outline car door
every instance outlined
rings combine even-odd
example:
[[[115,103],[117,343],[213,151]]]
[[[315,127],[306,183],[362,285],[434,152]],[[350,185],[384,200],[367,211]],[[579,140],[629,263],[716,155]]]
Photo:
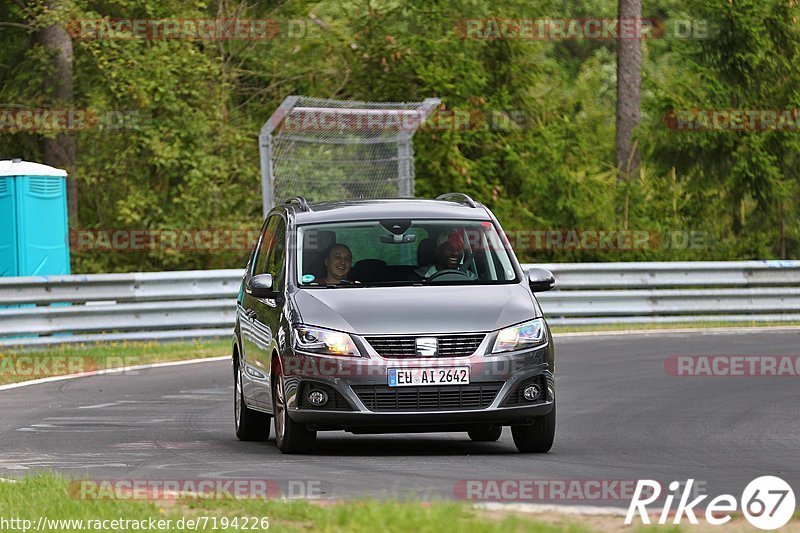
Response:
[[[267,408],[263,402],[268,386],[268,374],[263,372],[259,365],[259,345],[263,342],[260,336],[260,331],[256,329],[255,319],[258,312],[258,299],[249,294],[245,289],[240,295],[240,308],[238,309],[242,342],[242,358],[245,370],[243,384],[244,393],[248,400],[255,403],[256,407]],[[264,271],[268,260],[271,242],[269,230],[270,223],[274,224],[275,216],[271,216],[265,223],[263,228],[246,273],[244,283],[244,289],[251,277]]]
[[[262,366],[266,371],[267,377],[271,378],[272,367],[272,356],[274,352],[280,353],[278,338],[285,308],[286,280],[287,265],[286,224],[283,218],[278,218],[274,226],[270,228],[273,241],[267,261],[265,272],[271,274],[273,278],[273,285],[276,295],[274,299],[261,299],[257,305],[256,321],[261,329],[268,332],[270,340],[267,349],[259,351],[259,356],[263,358]],[[267,382],[268,388],[264,402],[272,409],[271,379],[268,378]]]
[[[261,242],[261,234],[259,234],[259,239],[257,239],[246,266],[242,281],[237,298],[237,317],[240,361],[244,370],[242,382],[243,393],[249,405],[253,405],[254,401],[253,382],[253,373],[248,371],[251,367],[248,363],[249,353],[256,353],[251,331],[252,329],[252,312],[245,308],[245,287],[252,276],[252,273]],[[266,226],[266,220],[261,232]]]
[[[248,343],[246,348],[247,360],[253,380],[252,384],[253,399],[260,407],[271,408],[271,391],[269,386],[271,357],[275,343],[274,338],[282,309],[278,302],[279,298],[256,298],[245,291],[244,299],[249,331]],[[268,219],[255,260],[252,275],[269,274],[273,275],[273,286],[277,293],[282,291],[284,282],[285,234],[285,223],[280,215],[273,215]]]

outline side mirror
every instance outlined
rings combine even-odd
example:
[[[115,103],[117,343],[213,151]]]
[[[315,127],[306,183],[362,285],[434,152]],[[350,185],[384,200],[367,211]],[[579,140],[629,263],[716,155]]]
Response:
[[[533,292],[543,292],[548,291],[555,286],[555,279],[553,275],[549,270],[538,268],[530,268],[527,273],[529,286]]]
[[[251,277],[247,282],[245,290],[248,294],[256,298],[275,298],[276,295],[273,289],[273,278],[271,274],[262,274]]]

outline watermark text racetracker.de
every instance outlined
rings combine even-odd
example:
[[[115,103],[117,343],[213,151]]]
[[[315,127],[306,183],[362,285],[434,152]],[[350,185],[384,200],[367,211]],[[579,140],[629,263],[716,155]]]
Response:
[[[466,479],[457,481],[453,486],[453,494],[457,499],[478,502],[538,502],[579,501],[583,502],[600,501],[630,501],[635,494],[637,483],[636,479],[548,479],[533,478],[529,479]],[[655,489],[649,488],[648,496],[653,493]]]
[[[136,369],[142,362],[142,358],[138,356],[111,356],[100,359],[87,356],[69,355],[44,355],[24,352],[20,353],[6,354],[0,353],[0,379],[18,378],[33,379],[70,374],[76,374],[93,373],[102,371],[133,375],[139,373]]]
[[[517,251],[589,252],[596,251],[622,252],[656,250],[706,250],[712,242],[706,232],[697,230],[607,230],[585,229],[526,229],[505,231],[505,237],[510,246]],[[75,251],[124,252],[171,250],[196,252],[211,251],[250,251],[262,232],[256,229],[192,228],[150,229],[111,228],[71,229],[69,233],[70,248]],[[472,250],[479,250],[483,245],[481,233],[468,230],[463,233]],[[306,247],[315,248],[318,244],[315,238],[310,238]]]
[[[455,28],[456,34],[465,39],[494,40],[551,40],[555,41],[570,40],[640,40],[666,38],[681,39],[708,39],[717,33],[716,28],[706,20],[698,19],[617,18],[465,18],[458,21]]]
[[[665,125],[671,130],[678,132],[760,132],[777,131],[796,132],[800,131],[800,111],[796,108],[789,109],[691,109],[669,110],[664,117]]]
[[[81,132],[99,130],[107,131],[122,130],[138,130],[146,128],[152,125],[152,118],[138,110],[102,110],[86,108],[28,108],[12,106],[0,106],[0,132],[18,133],[43,132]]]
[[[122,18],[120,19],[81,19],[70,21],[67,25],[67,31],[73,39],[82,40],[203,40],[216,41],[239,40],[266,41],[277,39],[319,38],[321,34],[320,29],[313,20],[299,19],[246,19],[226,18],[216,19],[182,18],[149,19],[139,18]]]
[[[667,357],[664,361],[664,369],[669,375],[679,377],[800,377],[800,355],[766,355],[726,354],[724,355],[674,355]]]
[[[70,230],[69,235],[70,248],[75,251],[103,251],[126,252],[161,250],[200,251],[250,251],[262,232],[256,229],[231,229],[209,228],[177,229],[145,229],[103,228],[101,229],[90,229]]]
[[[68,486],[68,493],[73,499],[80,500],[166,501],[189,500],[275,499],[279,498],[292,499],[322,499],[326,494],[330,494],[330,488],[325,486],[321,480],[289,479],[220,478],[200,478],[196,479],[81,479],[71,481]]]
[[[704,250],[710,246],[710,239],[706,232],[698,230],[614,230],[592,229],[570,229],[553,229],[509,230],[504,233],[513,249],[520,251],[616,251],[620,252],[655,250]]]

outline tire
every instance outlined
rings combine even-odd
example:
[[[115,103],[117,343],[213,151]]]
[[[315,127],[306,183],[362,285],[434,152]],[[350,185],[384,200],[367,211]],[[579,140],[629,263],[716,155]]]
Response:
[[[237,438],[242,441],[265,441],[269,439],[270,435],[270,424],[271,416],[251,409],[246,406],[243,395],[241,367],[237,360],[234,370],[234,408],[235,430]]]
[[[535,419],[533,424],[528,426],[512,426],[512,434],[514,442],[519,452],[524,453],[547,453],[552,447],[555,435],[556,419],[556,408],[553,404],[553,408],[549,414]]]
[[[275,417],[276,443],[279,450],[286,454],[305,454],[310,453],[316,440],[316,431],[310,431],[303,425],[292,421],[288,415],[285,400],[285,385],[283,376],[277,364],[273,389],[273,402]]]
[[[502,426],[498,424],[488,424],[468,430],[468,434],[471,440],[475,442],[494,442],[498,440],[502,433]]]

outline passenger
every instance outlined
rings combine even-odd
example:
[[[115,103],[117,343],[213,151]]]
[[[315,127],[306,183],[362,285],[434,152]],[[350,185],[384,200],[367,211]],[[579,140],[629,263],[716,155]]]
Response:
[[[324,261],[327,270],[326,277],[318,279],[314,283],[325,285],[345,283],[350,282],[347,278],[351,270],[352,254],[348,246],[341,244],[335,244],[329,251]]]

